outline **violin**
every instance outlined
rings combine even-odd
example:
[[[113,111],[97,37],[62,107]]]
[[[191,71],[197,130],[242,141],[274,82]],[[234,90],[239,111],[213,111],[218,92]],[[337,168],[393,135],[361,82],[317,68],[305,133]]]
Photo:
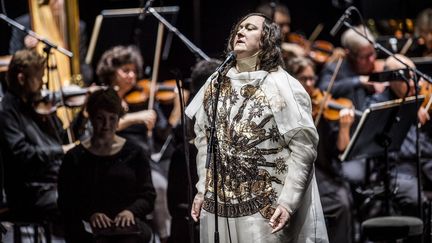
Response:
[[[316,40],[312,42],[308,40],[302,35],[295,33],[290,33],[288,36],[288,42],[296,44],[302,47],[310,58],[315,62],[321,64],[323,64],[327,62],[332,55],[334,50],[335,49],[333,44],[327,41],[321,40]]]
[[[335,121],[340,120],[339,111],[346,108],[349,109],[353,109],[353,105],[352,101],[346,98],[338,98],[336,99],[332,98],[330,94],[327,94],[328,98],[324,105],[322,114],[326,120]],[[311,97],[312,101],[312,115],[314,120],[319,113],[325,97],[325,93],[316,87],[313,92]],[[362,112],[358,110],[354,110],[354,114],[357,116],[361,116]]]
[[[136,86],[125,96],[125,99],[128,104],[141,104],[146,102],[149,98],[151,81],[147,79],[145,79],[137,82]],[[172,80],[167,80],[160,83],[156,86],[156,90],[155,97],[160,103],[165,104],[171,104],[174,100],[176,96],[176,82],[173,78]]]
[[[419,95],[424,95],[425,97],[425,98],[421,106],[421,107],[425,108],[428,112],[431,110],[432,100],[432,84],[428,82],[423,81],[418,83],[420,86]]]
[[[71,85],[63,87],[61,90],[56,91],[52,91],[45,89],[41,89],[40,93],[33,103],[33,106],[36,112],[41,115],[48,115],[56,111],[59,106],[65,106],[70,108],[81,107],[85,104],[87,98],[87,94],[93,92],[97,90],[107,88],[104,86],[92,86],[87,88],[83,88],[76,85]]]

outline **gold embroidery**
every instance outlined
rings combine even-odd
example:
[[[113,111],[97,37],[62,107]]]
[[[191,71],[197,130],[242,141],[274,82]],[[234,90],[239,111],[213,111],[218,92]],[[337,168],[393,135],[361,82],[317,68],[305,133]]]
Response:
[[[288,168],[283,157],[271,158],[281,152],[283,148],[279,143],[281,137],[275,124],[267,99],[258,85],[247,84],[238,89],[231,86],[231,82],[226,77],[222,83],[218,102],[217,131],[217,141],[216,152],[218,187],[218,215],[229,217],[237,217],[249,215],[259,212],[266,218],[271,218],[276,203],[277,195],[271,183],[282,184],[282,181],[272,176],[269,171],[273,170],[279,174],[286,172]],[[213,184],[213,162],[212,160],[206,176],[206,189],[204,205],[205,210],[214,213],[215,206]],[[207,124],[211,124],[212,102],[213,95],[209,87],[205,92],[204,104],[205,110],[209,119]],[[268,143],[272,146],[259,146]],[[212,86],[213,93],[217,90]]]

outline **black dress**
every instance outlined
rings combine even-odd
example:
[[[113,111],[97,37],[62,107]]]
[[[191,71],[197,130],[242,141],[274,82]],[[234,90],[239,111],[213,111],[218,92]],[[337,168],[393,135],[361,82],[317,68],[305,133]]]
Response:
[[[155,192],[152,182],[149,164],[142,150],[136,145],[127,140],[125,144],[117,154],[110,156],[98,156],[91,153],[81,145],[76,147],[66,154],[65,158],[60,170],[59,183],[59,206],[66,220],[67,231],[66,238],[69,242],[82,242],[88,240],[88,236],[82,230],[82,220],[88,221],[92,214],[99,212],[104,213],[112,219],[120,212],[126,209],[131,211],[134,215],[146,239],[150,239],[150,232],[148,227],[145,222],[145,216],[151,212],[154,206]]]

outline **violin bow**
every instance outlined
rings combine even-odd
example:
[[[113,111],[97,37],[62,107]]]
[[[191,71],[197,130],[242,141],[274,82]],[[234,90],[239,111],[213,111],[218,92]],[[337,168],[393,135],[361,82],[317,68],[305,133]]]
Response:
[[[319,110],[316,116],[315,121],[315,126],[318,126],[319,123],[323,112],[324,110],[325,105],[327,101],[330,96],[330,90],[331,90],[333,86],[337,75],[340,69],[342,62],[343,58],[339,57],[336,65],[335,70],[332,76],[328,86],[325,92],[324,96],[320,105]]]

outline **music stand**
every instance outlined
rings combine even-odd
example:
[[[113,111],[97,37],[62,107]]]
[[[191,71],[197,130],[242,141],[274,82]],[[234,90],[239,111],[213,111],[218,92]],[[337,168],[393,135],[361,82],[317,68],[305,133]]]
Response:
[[[139,48],[144,59],[145,65],[143,70],[151,70],[155,53],[159,21],[149,11],[145,15],[145,20],[141,22],[137,19],[143,9],[137,8],[130,8],[128,9],[123,9],[103,10],[96,18],[85,62],[91,65],[95,68],[103,52],[116,45],[127,45],[136,44],[135,39],[135,30],[137,26],[141,30]],[[179,8],[178,6],[170,6],[168,7],[154,7],[155,10],[172,24],[175,24]],[[165,60],[168,56],[172,39],[172,32],[167,32],[163,45],[162,60]],[[164,73],[163,71],[159,70],[159,73]]]
[[[373,104],[369,108],[364,111],[359,123],[351,139],[349,144],[344,152],[341,156],[341,161],[345,161],[354,159],[369,158],[381,155],[385,152],[383,146],[377,141],[376,137],[386,131],[390,137],[391,141],[388,147],[388,151],[398,151],[411,125],[414,124],[418,109],[415,105],[415,97],[407,97],[402,105],[402,99],[395,100]],[[387,124],[392,117],[398,119],[398,122],[393,122],[389,125]],[[424,96],[419,96],[419,105],[424,100]]]
[[[390,191],[389,184],[389,172],[388,153],[394,151],[399,151],[402,144],[411,126],[415,124],[418,108],[416,105],[415,97],[409,97],[404,100],[400,99],[374,104],[364,111],[359,123],[351,139],[349,144],[341,157],[341,161],[345,161],[355,159],[368,158],[380,156],[384,156],[385,166],[384,184],[385,194],[385,199],[384,204],[387,215],[390,211],[389,202]],[[418,96],[418,104],[421,104],[425,96]]]

